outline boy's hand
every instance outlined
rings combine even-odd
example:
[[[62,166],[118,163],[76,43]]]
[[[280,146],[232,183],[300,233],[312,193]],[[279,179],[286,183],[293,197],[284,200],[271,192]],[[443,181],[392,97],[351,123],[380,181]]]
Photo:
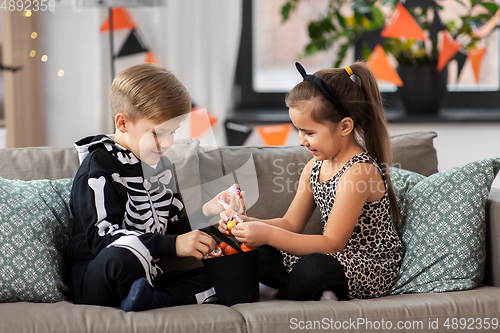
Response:
[[[204,232],[197,230],[193,230],[193,231],[183,234],[177,236],[175,245],[176,249],[176,255],[179,257],[187,257],[191,256],[197,258],[195,259],[201,260],[203,256],[209,253],[217,247],[217,244],[213,238]]]
[[[234,227],[231,230],[232,235],[239,241],[251,246],[261,246],[267,244],[267,238],[272,230],[272,226],[262,222],[255,221],[251,221],[247,223],[239,223]]]
[[[219,200],[223,201],[229,205],[235,212],[242,214],[246,212],[245,203],[246,197],[245,192],[241,191],[239,195],[234,193],[230,193],[228,188],[226,189],[209,201],[203,206],[203,212],[205,216],[217,215],[218,214],[225,210],[218,202]],[[239,189],[239,184],[233,184],[232,187]]]

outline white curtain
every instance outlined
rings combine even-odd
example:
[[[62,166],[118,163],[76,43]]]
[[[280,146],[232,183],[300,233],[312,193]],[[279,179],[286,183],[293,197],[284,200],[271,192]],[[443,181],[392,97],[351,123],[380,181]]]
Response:
[[[206,109],[218,119],[212,135],[203,135],[202,145],[226,145],[224,125],[225,118],[233,103],[232,90],[240,40],[242,8],[241,0],[167,0],[164,7],[139,7],[129,8],[138,30],[145,42],[148,49],[185,84],[196,104]],[[109,108],[108,90],[111,80],[109,34],[99,32],[99,28],[108,15],[108,9],[95,7],[78,7],[78,2],[67,0],[67,6],[57,6],[55,12],[40,13],[40,27],[39,32],[42,48],[37,54],[47,54],[49,59],[42,67],[42,91],[45,116],[46,145],[58,146],[71,144],[84,136],[112,132],[113,128]],[[116,72],[134,63],[143,62],[143,55],[120,57],[115,62]],[[129,31],[116,31],[114,41],[115,54],[119,51]],[[57,77],[60,70],[64,70],[64,76]]]

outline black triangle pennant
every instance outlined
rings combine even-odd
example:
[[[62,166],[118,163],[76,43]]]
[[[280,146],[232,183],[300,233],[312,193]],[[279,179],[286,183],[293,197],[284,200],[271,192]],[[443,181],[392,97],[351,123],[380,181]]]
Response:
[[[139,53],[141,53],[149,51],[142,40],[142,39],[136,30],[135,29],[131,31],[131,32],[124,43],[120,51],[117,56],[117,57],[121,57]]]
[[[457,62],[458,66],[457,76],[456,80],[458,81],[458,79],[462,70],[467,59],[467,54],[462,50],[460,50],[460,51],[456,53],[454,57]]]
[[[404,3],[404,7],[408,8],[421,7],[423,8],[428,7],[437,7],[437,5],[435,1],[433,0],[406,0]]]
[[[434,19],[432,23],[429,27],[429,31],[430,37],[434,37],[437,36],[438,33],[446,28],[442,21],[438,12],[435,8],[434,11]]]
[[[233,146],[238,146],[243,145],[252,132],[252,128],[246,125],[240,124],[230,121],[226,121],[225,124],[226,133],[228,145]]]

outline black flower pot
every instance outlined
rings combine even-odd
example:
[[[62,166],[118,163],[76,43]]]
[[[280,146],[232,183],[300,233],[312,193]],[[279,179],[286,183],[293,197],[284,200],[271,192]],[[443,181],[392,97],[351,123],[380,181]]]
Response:
[[[418,67],[400,65],[397,70],[404,84],[403,86],[398,88],[406,113],[413,115],[425,115],[438,114],[440,109],[443,98],[447,91],[447,85],[448,71],[446,66],[441,72],[437,72],[435,66],[416,66]]]

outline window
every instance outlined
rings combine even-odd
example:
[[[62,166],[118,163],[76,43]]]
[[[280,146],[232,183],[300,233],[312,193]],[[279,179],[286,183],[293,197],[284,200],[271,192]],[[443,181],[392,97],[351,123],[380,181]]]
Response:
[[[284,102],[285,95],[296,83],[300,82],[300,77],[293,65],[309,39],[306,30],[307,22],[312,18],[317,17],[318,12],[326,6],[327,0],[315,0],[303,1],[301,8],[285,24],[281,23],[280,10],[283,2],[259,0],[243,0],[243,23],[241,44],[236,76],[236,90],[237,94],[235,115],[240,115],[247,119],[254,119],[250,114],[277,113],[286,113]],[[498,108],[500,97],[500,59],[499,34],[497,28],[496,35],[489,39],[488,52],[483,65],[488,67],[491,74],[478,85],[473,82],[472,72],[466,74],[470,77],[464,79],[461,74],[460,84],[449,82],[448,91],[443,103],[443,108],[454,109],[489,109]],[[335,49],[299,60],[309,72],[331,66],[334,58]],[[398,95],[394,86],[384,85],[383,92],[388,108],[401,108]],[[449,68],[450,75],[456,74],[457,62],[451,61]],[[346,66],[355,57],[351,54],[347,57]],[[286,117],[276,117],[272,119],[286,119]],[[266,13],[277,13],[272,15],[266,15]]]

